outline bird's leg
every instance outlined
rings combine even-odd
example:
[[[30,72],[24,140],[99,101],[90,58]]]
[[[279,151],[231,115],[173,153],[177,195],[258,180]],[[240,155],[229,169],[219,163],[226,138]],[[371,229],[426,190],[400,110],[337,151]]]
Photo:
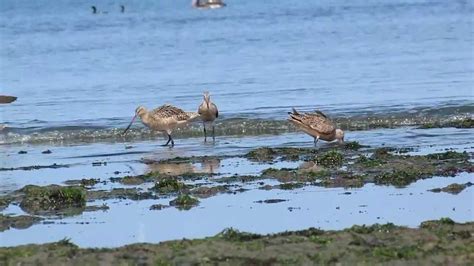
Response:
[[[174,147],[174,141],[171,136],[170,134],[169,137],[171,141],[171,146],[169,147]]]
[[[174,145],[174,141],[172,139],[170,134],[166,134],[168,135],[168,141],[164,144],[160,146],[167,146],[171,141],[173,147]]]
[[[212,133],[213,141],[215,141],[215,127],[213,124],[212,129]]]
[[[318,135],[315,139],[314,137],[314,145],[316,146],[319,140],[319,136]]]
[[[206,127],[205,123],[203,123],[204,131],[204,135],[205,137],[204,142],[208,141],[207,140],[207,136]]]

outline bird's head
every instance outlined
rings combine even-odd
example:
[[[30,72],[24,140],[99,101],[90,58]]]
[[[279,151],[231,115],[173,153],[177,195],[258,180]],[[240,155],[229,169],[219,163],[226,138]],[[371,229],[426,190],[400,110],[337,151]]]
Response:
[[[137,116],[141,117],[147,113],[147,112],[146,108],[142,106],[138,106],[135,111],[135,117]]]
[[[210,98],[210,93],[207,91],[206,90],[203,94],[203,98],[205,103],[206,103],[208,108],[209,108],[209,105],[211,101]]]
[[[125,134],[129,129],[132,125],[138,115],[141,119],[147,112],[146,107],[140,106],[136,108],[134,117],[132,119],[130,123],[127,127],[123,132],[122,134]]]

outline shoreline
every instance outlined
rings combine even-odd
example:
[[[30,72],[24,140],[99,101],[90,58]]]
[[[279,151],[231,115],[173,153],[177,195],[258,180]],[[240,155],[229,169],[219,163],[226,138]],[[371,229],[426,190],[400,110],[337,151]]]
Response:
[[[28,264],[41,264],[56,265],[71,264],[75,265],[97,263],[104,265],[129,264],[148,264],[163,265],[200,263],[221,264],[325,264],[339,263],[346,265],[356,262],[363,264],[383,263],[444,264],[467,264],[474,259],[474,222],[459,224],[448,218],[438,220],[424,221],[419,228],[413,229],[394,225],[390,223],[367,226],[353,226],[345,230],[333,231],[325,231],[314,228],[296,231],[289,231],[268,235],[240,232],[231,228],[226,229],[214,236],[201,239],[167,241],[158,244],[138,243],[115,248],[80,248],[67,239],[52,243],[37,245],[33,244],[14,247],[0,247],[0,259],[5,265]]]

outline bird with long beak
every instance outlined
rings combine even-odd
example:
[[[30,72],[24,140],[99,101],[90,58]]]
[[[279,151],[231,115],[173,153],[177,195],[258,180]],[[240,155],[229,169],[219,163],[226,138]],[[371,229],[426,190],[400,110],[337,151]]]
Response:
[[[152,130],[159,131],[165,133],[168,137],[168,141],[162,146],[166,146],[171,143],[171,147],[175,146],[174,145],[174,141],[171,135],[174,129],[178,127],[186,124],[190,122],[199,117],[199,114],[194,112],[186,112],[181,109],[171,105],[166,104],[148,112],[145,107],[140,106],[135,110],[135,115],[130,123],[124,131],[123,134],[127,132],[135,120],[137,116],[140,118],[143,124]]]
[[[207,136],[206,125],[212,127],[212,135],[214,141],[215,139],[215,130],[214,121],[218,118],[218,114],[219,115],[217,106],[213,103],[212,103],[210,98],[210,94],[207,90],[203,95],[203,101],[200,105],[198,109],[198,114],[200,115],[203,122],[205,141],[207,141]]]
[[[313,113],[298,113],[294,107],[293,112],[289,112],[289,121],[301,130],[314,138],[314,142],[316,146],[319,139],[326,141],[338,140],[339,144],[344,142],[344,133],[342,129],[337,129],[335,123],[328,117],[320,111],[316,111]]]

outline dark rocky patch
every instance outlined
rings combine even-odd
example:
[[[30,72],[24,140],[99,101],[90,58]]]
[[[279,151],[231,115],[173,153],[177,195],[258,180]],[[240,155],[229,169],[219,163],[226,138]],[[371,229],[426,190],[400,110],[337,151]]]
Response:
[[[11,216],[0,214],[0,232],[2,232],[11,229],[9,228],[21,229],[25,229],[31,226],[36,223],[41,222],[42,218],[35,216],[24,215],[16,216]]]
[[[51,165],[40,166],[42,165],[27,166],[23,167],[9,168],[0,168],[0,171],[12,171],[21,170],[28,171],[35,170],[51,168],[50,169],[64,168],[68,168],[70,166],[68,165],[60,165],[55,163]]]
[[[474,184],[470,182],[468,182],[464,184],[460,184],[454,183],[449,185],[443,188],[437,188],[429,190],[427,191],[436,192],[434,193],[444,192],[452,194],[458,194],[466,188],[471,186]]]
[[[170,206],[174,206],[179,209],[182,210],[188,210],[198,205],[199,204],[199,200],[187,194],[181,194],[175,199],[169,202]]]
[[[152,210],[161,210],[165,208],[169,208],[170,206],[168,205],[158,204],[155,204],[151,205],[149,209]]]
[[[266,199],[268,200],[263,200],[255,201],[255,203],[263,203],[270,204],[284,202],[289,200],[283,199]]]

